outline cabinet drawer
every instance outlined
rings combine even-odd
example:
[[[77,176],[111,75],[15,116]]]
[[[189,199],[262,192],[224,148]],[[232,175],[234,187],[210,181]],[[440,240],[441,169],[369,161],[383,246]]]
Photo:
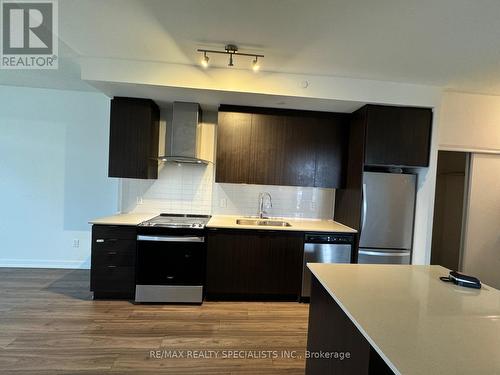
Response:
[[[136,239],[137,231],[136,227],[125,226],[105,225],[94,225],[92,229],[92,233],[93,243],[97,240],[103,240],[126,239]]]
[[[94,238],[92,246],[92,252],[104,252],[108,251],[113,252],[135,252],[136,248],[136,241],[128,239],[126,240],[113,238],[115,239]]]
[[[135,260],[136,256],[135,247],[131,250],[124,250],[102,249],[93,251],[92,256],[92,266],[100,267],[101,266],[135,266]]]
[[[93,267],[91,277],[91,286],[93,291],[104,292],[125,292],[133,290],[135,286],[135,273],[134,267],[111,266],[113,265],[105,266],[99,266]]]

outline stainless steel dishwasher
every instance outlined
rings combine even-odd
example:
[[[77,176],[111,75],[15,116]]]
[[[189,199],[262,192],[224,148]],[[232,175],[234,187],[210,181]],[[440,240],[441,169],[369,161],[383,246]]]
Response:
[[[351,263],[353,240],[354,242],[353,235],[347,234],[305,234],[303,265],[302,284],[301,298],[306,298],[310,297],[311,279],[311,273],[307,267],[307,263]]]

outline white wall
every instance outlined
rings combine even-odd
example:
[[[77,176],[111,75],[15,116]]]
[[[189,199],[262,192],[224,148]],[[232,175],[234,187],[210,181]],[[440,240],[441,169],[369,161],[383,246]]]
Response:
[[[443,150],[453,150],[479,152],[500,152],[500,96],[494,96],[469,94],[454,92],[444,92],[442,101],[439,138],[439,148]]]
[[[88,268],[90,256],[90,226],[86,223],[91,218],[108,215],[117,211],[118,197],[117,181],[107,177],[107,161],[109,129],[109,99],[101,94],[93,93],[0,86],[0,196],[2,200],[2,213],[0,217],[0,266],[41,267]],[[74,238],[80,241],[78,249],[73,247]]]

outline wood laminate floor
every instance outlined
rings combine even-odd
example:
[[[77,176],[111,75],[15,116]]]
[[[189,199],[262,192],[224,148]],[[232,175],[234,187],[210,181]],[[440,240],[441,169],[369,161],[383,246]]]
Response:
[[[303,374],[305,363],[303,357],[306,345],[308,305],[283,302],[276,303],[206,302],[201,306],[135,305],[126,301],[93,301],[88,290],[89,272],[84,270],[26,269],[0,268],[0,374],[161,374]],[[184,358],[160,358],[175,354]],[[206,358],[185,358],[190,355],[206,356]]]

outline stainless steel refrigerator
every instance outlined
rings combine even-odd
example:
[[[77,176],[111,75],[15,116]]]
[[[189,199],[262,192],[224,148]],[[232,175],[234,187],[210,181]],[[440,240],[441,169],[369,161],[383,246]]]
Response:
[[[412,247],[416,189],[416,175],[408,174],[365,172],[363,176],[363,195],[361,219],[361,231],[358,256],[358,263],[387,264],[410,264]]]

